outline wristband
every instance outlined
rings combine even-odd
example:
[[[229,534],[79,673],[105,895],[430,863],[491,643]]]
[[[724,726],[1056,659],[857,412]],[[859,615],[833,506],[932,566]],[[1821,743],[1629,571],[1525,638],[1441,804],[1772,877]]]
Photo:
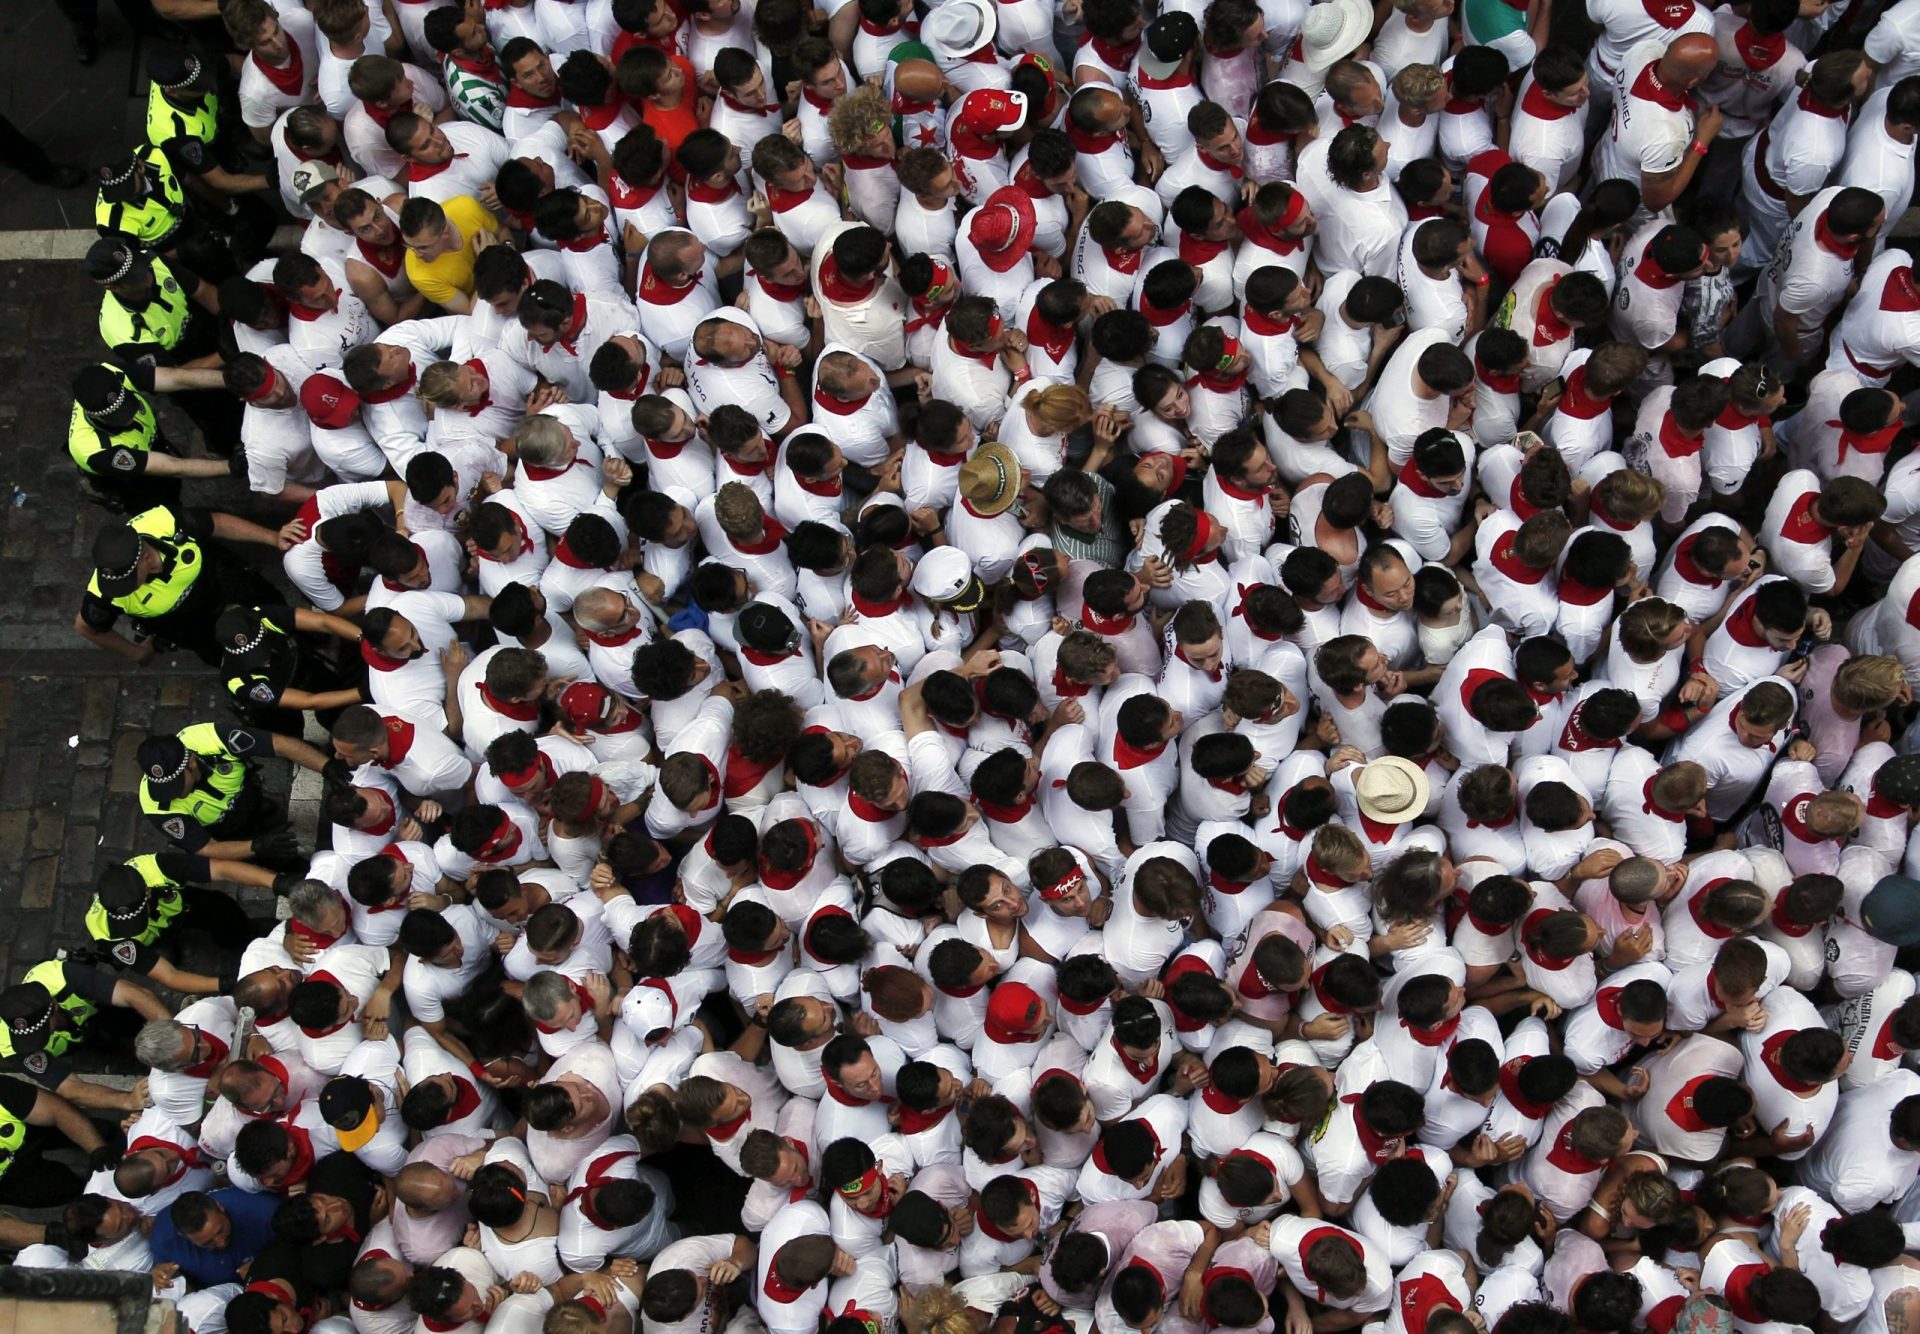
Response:
[[[1690,151],[1702,157],[1708,155],[1709,151],[1709,147],[1696,140],[1690,142],[1689,147]]]
[[[484,1083],[486,1079],[485,1065],[477,1060],[468,1063],[468,1068],[473,1075]]]
[[[1486,273],[1483,273],[1473,282],[1476,287],[1484,288],[1490,285],[1490,275]]]

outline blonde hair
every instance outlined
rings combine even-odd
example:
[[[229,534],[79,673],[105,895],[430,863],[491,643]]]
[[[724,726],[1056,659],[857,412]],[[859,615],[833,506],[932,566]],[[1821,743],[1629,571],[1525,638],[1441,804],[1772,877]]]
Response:
[[[598,1315],[577,1300],[565,1302],[555,1306],[548,1311],[541,1326],[542,1334],[599,1334],[607,1328],[604,1317]]]
[[[1404,66],[1390,81],[1390,86],[1396,97],[1403,104],[1425,107],[1444,86],[1445,77],[1440,69],[1430,64],[1417,63]],[[1395,8],[1404,12],[1411,9],[1420,0],[1395,0]]]
[[[462,364],[451,361],[441,361],[433,364],[420,374],[417,390],[418,396],[425,403],[436,408],[454,407],[460,405],[459,378]]]
[[[1843,837],[1856,831],[1862,823],[1865,806],[1852,794],[1840,791],[1828,791],[1817,795],[1809,802],[1806,821],[1813,832],[1827,838]]]
[[[1356,877],[1364,875],[1371,862],[1364,845],[1358,836],[1344,826],[1329,823],[1315,830],[1310,852],[1317,863],[1331,873],[1344,877]]]
[[[908,1334],[979,1334],[980,1324],[971,1313],[965,1301],[948,1285],[943,1284],[913,1292],[909,1291],[901,1305],[900,1318]]]
[[[562,460],[570,447],[568,432],[563,424],[552,416],[536,414],[525,418],[517,438],[518,457],[525,463],[538,467],[553,466]]]
[[[1618,625],[1621,646],[1638,662],[1652,662],[1669,651],[1664,644],[1665,639],[1685,620],[1684,612],[1675,604],[1654,596],[1632,603],[1621,615]]]
[[[714,513],[716,522],[728,536],[737,540],[751,538],[763,525],[765,518],[764,508],[753,490],[741,482],[728,482],[720,488],[716,495]]]
[[[1904,672],[1897,658],[1885,655],[1852,657],[1838,669],[1833,682],[1834,699],[1847,709],[1864,713],[1884,708],[1894,701],[1905,681]]]
[[[876,132],[875,127],[885,128],[891,125],[892,112],[889,98],[878,89],[863,85],[851,90],[836,103],[828,117],[828,134],[835,148],[843,155],[854,153]]]
[[[1594,489],[1595,498],[1601,502],[1610,517],[1622,523],[1635,524],[1649,519],[1659,513],[1665,502],[1665,488],[1661,482],[1647,474],[1623,467],[1603,478]]]
[[[1021,404],[1038,424],[1039,432],[1046,435],[1062,435],[1077,429],[1093,417],[1093,406],[1088,392],[1074,384],[1049,385],[1026,396]]]

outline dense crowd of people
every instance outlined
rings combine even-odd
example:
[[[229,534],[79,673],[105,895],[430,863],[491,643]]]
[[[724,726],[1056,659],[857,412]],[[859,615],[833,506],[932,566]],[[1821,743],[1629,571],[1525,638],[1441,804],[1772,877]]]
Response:
[[[154,55],[140,141],[98,164],[100,358],[74,378],[70,454],[105,507],[75,633],[127,662],[196,654],[224,682],[234,713],[136,744],[151,850],[99,875],[86,949],[39,963],[0,996],[0,1201],[48,1221],[0,1220],[20,1265],[144,1271],[194,1334],[1150,1334],[1729,1334],[1904,1334],[1920,1314],[1920,1001],[1907,952],[1919,945],[1920,468],[1902,395],[1920,361],[1920,285],[1890,231],[1911,202],[1920,114],[1920,0],[1586,0],[1585,23],[1541,0],[837,0],[174,0],[185,40]],[[262,775],[288,765],[319,775],[322,827],[308,848]],[[148,1073],[129,1090],[81,1073],[84,1049],[127,1050]],[[249,919],[230,886],[273,887],[282,920]],[[185,503],[235,481],[248,515]]]

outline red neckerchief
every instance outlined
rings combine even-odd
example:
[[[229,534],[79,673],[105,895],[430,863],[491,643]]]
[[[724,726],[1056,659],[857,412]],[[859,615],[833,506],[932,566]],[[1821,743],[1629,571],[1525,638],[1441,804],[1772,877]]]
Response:
[[[533,540],[524,522],[517,512],[503,505],[502,507],[512,518],[520,539],[520,545],[512,555],[503,560],[484,551],[480,552],[481,559],[503,563],[510,563],[533,550]]]
[[[1649,777],[1643,788],[1643,813],[1654,815],[1671,823],[1683,823],[1687,818],[1686,812],[1672,813],[1654,803],[1653,788],[1658,775]]]
[[[699,287],[697,278],[682,285],[673,285],[657,277],[651,268],[650,262],[643,261],[638,289],[640,299],[654,305],[668,305],[677,304]]]
[[[1004,1231],[992,1223],[976,1204],[975,1212],[976,1220],[981,1230],[994,1240],[1004,1243],[1016,1242],[1022,1239]],[[1030,1202],[1037,1211],[1041,1207],[1037,1187],[1029,1180],[1023,1177],[1015,1177],[1027,1193]]]
[[[1897,419],[1876,432],[1860,433],[1847,430],[1839,420],[1828,420],[1827,426],[1840,428],[1835,464],[1843,462],[1849,450],[1870,454],[1885,454],[1901,428],[1901,421]]]
[[[567,567],[584,570],[600,570],[605,568],[583,558],[573,551],[564,536],[556,546],[554,554],[556,560]]]
[[[1844,124],[1850,120],[1851,106],[1833,107],[1813,97],[1808,89],[1802,88],[1796,103],[1799,110],[1826,118],[1839,120]]]
[[[459,409],[471,416],[476,416],[492,406],[490,391],[490,376],[483,360],[478,357],[467,359],[464,365],[479,375],[485,386],[481,400],[475,404]]]
[[[1834,530],[1814,516],[1813,508],[1819,497],[1818,491],[1808,491],[1796,500],[1782,524],[1781,535],[1785,540],[1808,545],[1823,545],[1829,541]]]
[[[1249,366],[1231,374],[1223,374],[1213,367],[1199,369],[1185,382],[1189,388],[1201,385],[1214,392],[1233,395],[1243,389],[1247,382],[1251,367]],[[1236,336],[1225,339],[1223,357],[1231,358],[1237,355],[1240,349],[1240,341]]]
[[[516,82],[509,87],[505,105],[509,107],[527,109],[554,107],[560,106],[561,98],[557,91],[545,97],[536,97]]]
[[[642,634],[641,625],[637,621],[635,625],[622,632],[590,631],[584,632],[591,643],[610,648],[621,647],[637,639]]]
[[[878,824],[886,823],[902,813],[884,810],[871,801],[849,790],[847,797],[849,811],[859,818],[870,823]]]
[[[1401,1024],[1408,1035],[1418,1044],[1430,1048],[1439,1046],[1447,1042],[1454,1034],[1460,1023],[1460,1015],[1458,1014],[1438,1025],[1424,1028],[1402,1019]]]
[[[286,303],[285,308],[290,318],[304,322],[316,321],[327,315],[337,313],[340,300],[340,289],[336,287],[331,303],[325,307],[316,309],[291,300]]]
[[[1358,878],[1342,876],[1332,871],[1319,862],[1316,854],[1310,851],[1303,868],[1308,879],[1311,883],[1330,890],[1337,890],[1351,887],[1358,882]]]
[[[1533,118],[1549,121],[1559,120],[1571,114],[1579,108],[1562,105],[1552,100],[1538,83],[1531,83],[1521,101],[1521,110]]]
[[[954,1103],[923,1112],[901,1105],[899,1132],[904,1135],[918,1134],[935,1127],[944,1122],[954,1112]]]
[[[727,1121],[718,1123],[706,1129],[705,1133],[711,1140],[722,1143],[730,1141],[748,1121],[751,1116],[751,1106],[749,1109],[738,1116]]]
[[[1113,148],[1122,138],[1119,132],[1103,134],[1081,129],[1070,120],[1065,125],[1066,134],[1078,153],[1096,157]]]
[[[1311,974],[1310,984],[1316,998],[1323,1008],[1330,1013],[1342,1015],[1351,1015],[1356,1012],[1350,1007],[1340,1002],[1325,989],[1324,980],[1327,965],[1323,965]]]
[[[1024,326],[1026,336],[1030,344],[1041,348],[1056,362],[1061,361],[1074,348],[1075,332],[1071,323],[1063,327],[1054,325],[1043,317],[1036,307],[1029,314]]]
[[[1591,736],[1583,726],[1580,718],[1585,706],[1584,700],[1570,712],[1556,747],[1572,753],[1606,749],[1618,749],[1623,745],[1622,739],[1604,740]]]
[[[1510,805],[1500,818],[1491,820],[1484,820],[1468,819],[1467,824],[1469,828],[1490,828],[1497,829],[1510,827],[1517,816],[1517,807]]]
[[[977,800],[976,802],[984,818],[1003,824],[1016,824],[1024,820],[1035,804],[1035,795],[1029,794],[1017,802],[1009,804]]]
[[[198,1030],[208,1043],[213,1052],[208,1059],[195,1065],[184,1068],[181,1073],[197,1077],[209,1077],[218,1065],[226,1059],[229,1049],[228,1044],[213,1035],[202,1030]]]
[[[766,555],[777,549],[787,534],[787,530],[775,519],[768,517],[764,519],[761,537],[750,542],[730,539],[738,552],[751,555]]]
[[[1274,336],[1292,333],[1296,329],[1298,322],[1294,317],[1275,318],[1249,305],[1244,310],[1243,327],[1246,332],[1262,336]]]
[[[1560,599],[1564,602],[1579,606],[1592,606],[1611,598],[1615,592],[1615,586],[1590,586],[1567,577],[1564,573],[1557,586]]]
[[[405,379],[385,389],[370,392],[361,396],[364,404],[382,404],[394,401],[411,393],[417,382],[417,367],[410,363],[408,372]]]
[[[482,681],[478,685],[478,692],[487,706],[504,717],[517,721],[536,721],[539,714],[539,701],[513,701],[501,699]]]
[[[1684,1130],[1695,1132],[1711,1129],[1695,1108],[1695,1095],[1701,1086],[1717,1076],[1707,1074],[1690,1079],[1668,1103],[1665,1110],[1671,1119]]]
[[[1111,1038],[1110,1047],[1119,1059],[1124,1069],[1137,1081],[1143,1084],[1150,1084],[1158,1076],[1160,1060],[1157,1047],[1151,1059],[1145,1063],[1139,1063],[1129,1056],[1116,1038]]]
[[[304,89],[304,61],[298,44],[288,33],[288,63],[284,66],[278,67],[267,64],[256,51],[251,56],[251,61],[280,93],[291,96],[298,96]]]
[[[1729,1273],[1723,1283],[1722,1293],[1736,1319],[1755,1325],[1765,1325],[1769,1318],[1757,1308],[1749,1291],[1753,1282],[1770,1271],[1772,1266],[1763,1261],[1741,1265]]]
[[[728,176],[722,185],[716,186],[708,182],[689,181],[686,187],[687,199],[691,202],[698,202],[711,205],[721,204],[739,195],[741,191],[738,181],[733,176]]]
[[[445,53],[445,58],[457,68],[477,76],[485,81],[497,84],[503,82],[503,75],[499,69],[492,49],[488,46],[480,56],[472,56],[458,51]]]
[[[1734,41],[1743,60],[1751,70],[1759,71],[1771,68],[1786,52],[1788,44],[1785,32],[1762,35],[1755,30],[1750,20],[1744,23],[1734,36]]]
[[[1675,551],[1674,568],[1688,582],[1711,589],[1719,587],[1723,581],[1709,576],[1702,570],[1693,557],[1693,545],[1697,536],[1685,537],[1677,546]]]
[[[1692,100],[1687,91],[1670,86],[1659,77],[1657,59],[1648,62],[1642,69],[1630,90],[1631,96],[1652,101],[1671,112],[1680,112],[1688,108]]]
[[[1398,482],[1413,494],[1425,498],[1439,499],[1446,498],[1419,470],[1414,460],[1410,458],[1399,474]]]
[[[1540,1121],[1552,1110],[1554,1103],[1540,1103],[1525,1096],[1519,1085],[1520,1073],[1530,1058],[1522,1056],[1514,1058],[1502,1064],[1499,1070],[1498,1079],[1501,1091],[1515,1111],[1529,1120]]]
[[[1127,43],[1117,43],[1089,34],[1082,39],[1081,49],[1091,48],[1098,60],[1110,69],[1123,74],[1127,72],[1142,43],[1138,37]]]
[[[1785,1072],[1780,1063],[1780,1052],[1785,1042],[1795,1035],[1799,1030],[1785,1030],[1774,1034],[1763,1041],[1761,1052],[1762,1062],[1780,1085],[1789,1093],[1802,1095],[1814,1092],[1822,1086],[1820,1081],[1809,1082],[1796,1079]]]
[[[1219,162],[1204,151],[1196,147],[1195,151],[1200,162],[1209,170],[1230,176],[1234,180],[1240,180],[1245,177],[1244,165]]]
[[[1546,954],[1534,946],[1525,942],[1526,933],[1536,922],[1552,915],[1553,910],[1541,908],[1530,912],[1523,920],[1521,932],[1523,947],[1530,961],[1540,967],[1552,972],[1563,971],[1575,962],[1575,958],[1561,958]]]
[[[823,1082],[827,1092],[833,1100],[849,1107],[867,1107],[893,1101],[889,1098],[867,1099],[858,1097],[847,1090],[837,1079],[826,1075],[823,1070]]]
[[[910,594],[904,589],[889,601],[876,601],[865,597],[857,592],[851,592],[851,602],[856,612],[861,616],[871,618],[879,618],[891,615],[901,610],[909,602]]]
[[[1699,453],[1704,444],[1704,431],[1690,432],[1681,427],[1670,410],[1662,416],[1657,435],[1657,440],[1662,452],[1672,459],[1690,457]]]
[[[1516,533],[1507,533],[1497,539],[1490,555],[1490,562],[1497,571],[1514,582],[1530,586],[1538,585],[1547,576],[1548,570],[1527,565],[1519,560],[1514,550]]]
[[[771,468],[775,457],[770,451],[766,458],[756,461],[744,460],[723,451],[718,456],[721,462],[731,471],[739,476],[752,477],[763,475]],[[768,519],[769,525],[774,521]]]
[[[406,174],[409,182],[416,183],[430,179],[446,171],[457,160],[465,159],[468,155],[460,152],[454,152],[445,162],[434,164],[425,164],[409,161]]]
[[[1350,1095],[1340,1100],[1352,1108],[1352,1119],[1359,1141],[1370,1161],[1380,1164],[1390,1160],[1396,1150],[1405,1146],[1405,1136],[1388,1137],[1380,1135],[1367,1124],[1359,1108],[1360,1095]]]
[[[392,118],[404,110],[411,109],[407,106],[380,107],[368,102],[362,101],[361,105],[371,119],[383,129],[388,125]]]
[[[753,276],[762,289],[774,300],[784,303],[800,302],[807,294],[808,290],[807,284],[784,284],[775,282],[756,272]]]
[[[1861,242],[1857,237],[1851,242],[1843,242],[1833,233],[1829,224],[1829,213],[1823,213],[1815,220],[1815,239],[1820,246],[1841,259],[1851,261],[1857,255]]]
[[[1303,241],[1283,235],[1280,229],[1286,225],[1285,214],[1278,224],[1271,226],[1259,220],[1251,206],[1240,208],[1236,215],[1236,221],[1242,232],[1244,239],[1261,248],[1282,256],[1294,254],[1303,248]],[[1302,198],[1296,194],[1295,199]],[[1290,208],[1289,213],[1296,212]]]
[[[1591,420],[1610,410],[1612,398],[1598,398],[1589,393],[1586,384],[1586,367],[1584,364],[1574,370],[1565,382],[1565,390],[1555,410],[1580,420]]]
[[[855,400],[845,400],[830,395],[823,389],[816,388],[814,402],[829,413],[838,416],[846,416],[856,413],[866,406],[872,399],[872,392],[866,394]]]
[[[1324,1240],[1331,1239],[1339,1241],[1352,1249],[1356,1257],[1361,1259],[1364,1265],[1364,1249],[1355,1237],[1336,1225],[1322,1225],[1311,1229],[1303,1235],[1298,1247],[1297,1255],[1303,1274],[1307,1272],[1307,1257],[1314,1247]],[[1324,1302],[1326,1295],[1325,1290],[1316,1283],[1315,1290],[1317,1299]]]
[[[828,300],[844,304],[852,304],[864,301],[873,296],[879,285],[879,278],[877,274],[870,277],[863,283],[856,283],[843,276],[835,259],[830,253],[822,262],[819,273],[819,293]]]
[[[1182,230],[1179,234],[1178,253],[1181,260],[1196,267],[1203,266],[1219,256],[1227,249],[1229,243],[1225,241],[1211,241]]]
[[[792,870],[785,870],[773,867],[767,861],[763,852],[759,859],[759,870],[762,883],[770,889],[779,890],[790,890],[800,883],[812,870],[819,851],[817,836],[811,821],[802,821],[802,827],[807,849],[806,856],[801,866]],[[846,915],[842,909],[839,915]]]
[[[1795,922],[1787,911],[1787,898],[1783,892],[1776,899],[1770,913],[1770,920],[1782,933],[1795,938],[1805,937],[1815,929],[1816,924]],[[1811,798],[1811,794],[1806,794],[1797,803],[1803,813]],[[1818,840],[1809,836],[1805,840],[1811,842]],[[1804,820],[1797,822],[1804,825]]]
[[[1586,1158],[1575,1150],[1572,1143],[1572,1118],[1562,1127],[1547,1155],[1547,1162],[1569,1175],[1580,1176],[1591,1175],[1606,1170],[1610,1160],[1594,1160]]]
[[[1234,1098],[1220,1090],[1217,1085],[1210,1084],[1202,1089],[1202,1101],[1210,1109],[1223,1115],[1233,1115],[1246,1106],[1249,1100]]]
[[[1477,378],[1490,389],[1497,393],[1508,394],[1515,394],[1519,392],[1520,372],[1516,371],[1509,373],[1497,373],[1486,366],[1477,350],[1474,357],[1474,367]]]
[[[1115,766],[1122,770],[1133,769],[1157,759],[1165,752],[1168,742],[1162,741],[1152,747],[1136,747],[1116,732],[1113,743]]]
[[[765,194],[770,210],[777,214],[787,212],[807,202],[815,196],[816,190],[812,188],[804,190],[787,190],[768,183],[765,187]]]

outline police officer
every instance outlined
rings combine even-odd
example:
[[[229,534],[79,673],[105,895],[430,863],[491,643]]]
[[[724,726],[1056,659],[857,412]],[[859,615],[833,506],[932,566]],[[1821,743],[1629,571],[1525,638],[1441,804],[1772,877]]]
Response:
[[[238,709],[253,725],[296,736],[304,732],[304,710],[313,710],[323,727],[328,727],[344,708],[369,700],[364,685],[353,684],[316,649],[301,642],[301,635],[327,634],[357,646],[363,636],[358,626],[342,617],[316,611],[273,605],[260,607],[229,607],[218,616],[213,632],[224,653],[225,684]],[[355,674],[364,677],[364,665]]]
[[[119,236],[148,251],[174,252],[182,229],[191,220],[185,190],[162,149],[143,143],[130,151],[113,147],[98,170],[99,186],[95,207],[95,225],[103,237]]]
[[[348,768],[302,740],[252,727],[198,723],[172,736],[148,736],[135,750],[142,777],[139,798],[142,811],[170,841],[186,851],[215,859],[280,861],[299,855],[282,808],[266,795],[249,759],[271,754],[342,783],[351,776]]]
[[[145,126],[146,143],[163,150],[172,169],[189,190],[195,190],[214,207],[213,230],[232,240],[231,252],[222,255],[223,268],[208,270],[216,283],[263,254],[274,227],[273,209],[257,196],[274,187],[273,178],[243,161],[248,153],[260,151],[248,136],[238,134],[222,115],[222,101],[216,89],[216,71],[208,60],[190,52],[162,51],[149,56],[147,67],[150,79]]]
[[[190,994],[208,995],[230,990],[239,958],[248,943],[265,933],[231,896],[189,881],[219,880],[272,888],[280,877],[252,864],[173,851],[136,856],[123,864],[105,869],[85,918],[95,960],[111,970],[138,972],[160,985]],[[177,966],[181,945],[191,936],[208,943],[219,959],[214,975],[191,973]]]
[[[119,363],[201,369],[218,365],[217,295],[213,286],[177,262],[144,254],[123,238],[103,238],[91,245],[85,260],[88,276],[105,289],[98,323],[102,341]],[[225,452],[238,437],[243,408],[230,395],[195,388],[177,393],[174,400],[195,422],[217,452]]]
[[[215,536],[279,548],[280,534],[222,512],[158,506],[102,528],[94,540],[94,571],[75,621],[76,632],[96,645],[143,664],[165,646],[188,649],[213,667],[223,661],[211,631],[217,611],[234,602],[252,604],[276,599],[271,586],[229,550],[209,540]],[[114,632],[122,614],[135,618],[133,641]]]
[[[87,1155],[90,1169],[111,1165],[118,1152],[118,1144],[111,1144],[75,1105],[53,1093],[18,1080],[0,1078],[0,1205],[23,1209],[46,1208],[63,1205],[79,1197],[86,1184],[70,1167],[45,1157],[46,1150],[60,1147],[60,1135]]]
[[[0,1072],[21,1076],[75,1104],[91,1109],[138,1112],[148,1104],[144,1078],[131,1090],[118,1090],[78,1078],[68,1057],[71,1049],[84,1042],[91,1050],[129,1049],[140,1027],[150,1019],[171,1017],[168,1009],[152,991],[130,981],[118,980],[102,969],[73,959],[54,959],[30,968],[22,982],[0,992]]]
[[[218,388],[223,382],[219,371],[211,369],[186,370],[137,364],[129,370],[103,362],[81,368],[72,382],[74,401],[69,427],[68,450],[90,487],[104,502],[128,514],[178,502],[183,478],[206,479],[245,474],[245,453],[236,450],[230,459],[182,459],[160,430],[147,391],[169,392],[177,389]]]

